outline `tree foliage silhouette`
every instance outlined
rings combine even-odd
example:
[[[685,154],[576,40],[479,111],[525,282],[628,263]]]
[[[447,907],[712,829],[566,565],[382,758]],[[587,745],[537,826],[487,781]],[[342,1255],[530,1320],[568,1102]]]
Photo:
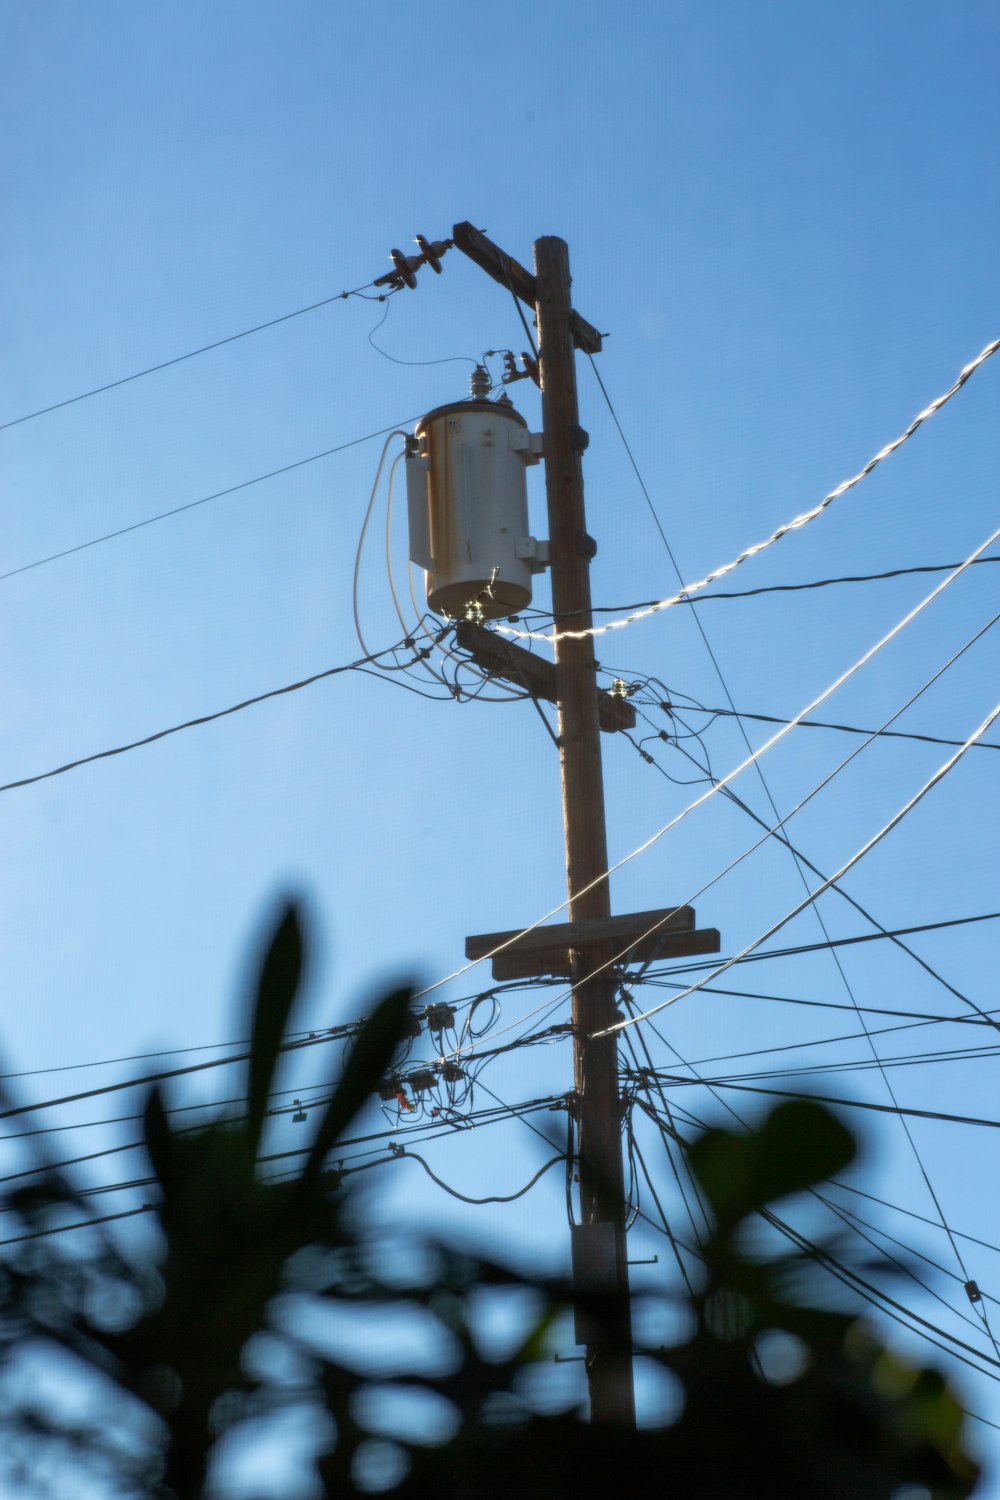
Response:
[[[855,1314],[829,1309],[814,1294],[808,1253],[754,1254],[747,1230],[773,1203],[839,1172],[856,1153],[852,1135],[828,1110],[807,1102],[782,1104],[745,1136],[710,1130],[690,1147],[690,1163],[714,1219],[683,1342],[646,1351],[674,1379],[683,1398],[679,1417],[661,1429],[627,1432],[592,1426],[578,1410],[540,1416],[525,1383],[551,1360],[553,1326],[573,1301],[567,1284],[536,1279],[441,1244],[428,1247],[435,1274],[390,1277],[377,1254],[378,1220],[359,1223],[356,1205],[328,1159],[392,1062],[406,1025],[411,993],[401,988],[383,996],[358,1034],[297,1173],[281,1181],[263,1181],[258,1168],[269,1103],[300,984],[304,946],[298,913],[289,906],[276,925],[255,985],[244,1113],[181,1131],[174,1129],[158,1086],[146,1099],[144,1137],[156,1184],[150,1203],[159,1234],[134,1240],[96,1223],[71,1237],[49,1233],[64,1223],[94,1219],[90,1203],[62,1171],[44,1167],[3,1202],[20,1235],[0,1267],[0,1461],[19,1495],[91,1493],[179,1500],[226,1492],[219,1456],[226,1440],[294,1408],[313,1414],[317,1436],[314,1469],[303,1494],[347,1497],[373,1482],[364,1472],[374,1434],[382,1434],[377,1395],[388,1384],[449,1412],[453,1435],[433,1445],[398,1438],[403,1474],[390,1492],[402,1500],[508,1500],[512,1494],[563,1500],[610,1485],[644,1491],[661,1479],[685,1497],[887,1500],[904,1484],[923,1486],[942,1500],[971,1494],[978,1472],[964,1445],[962,1409],[941,1375],[893,1355]],[[377,1317],[422,1317],[436,1366],[390,1372],[332,1351],[323,1320],[345,1307]],[[485,1296],[513,1286],[531,1291],[535,1313],[518,1349],[503,1359],[487,1357],[477,1337],[476,1308]],[[23,1374],[26,1351],[61,1359],[60,1370],[99,1394],[99,1416],[82,1421],[32,1391]],[[283,1358],[253,1358],[262,1333]],[[771,1369],[776,1342],[784,1364]],[[599,1300],[585,1310],[600,1322]]]

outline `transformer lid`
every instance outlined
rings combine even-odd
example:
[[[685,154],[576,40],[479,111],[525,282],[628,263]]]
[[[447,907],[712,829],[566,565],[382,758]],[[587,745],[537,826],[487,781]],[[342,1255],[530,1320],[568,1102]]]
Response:
[[[454,413],[478,412],[501,416],[515,421],[527,429],[528,422],[509,401],[493,401],[482,399],[465,399],[440,406],[423,416],[416,424],[415,433],[419,436],[424,429],[435,420]]]

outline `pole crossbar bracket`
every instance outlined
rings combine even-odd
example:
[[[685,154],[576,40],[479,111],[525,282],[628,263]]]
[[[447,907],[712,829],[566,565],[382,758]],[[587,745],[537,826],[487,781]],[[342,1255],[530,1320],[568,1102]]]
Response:
[[[468,652],[476,664],[493,676],[500,677],[526,687],[534,697],[557,704],[556,668],[553,663],[520,647],[491,631],[470,621],[459,620],[456,627],[456,642],[461,649]],[[597,690],[599,726],[605,732],[633,729],[636,723],[636,711],[631,703],[605,690]]]
[[[453,227],[453,243],[500,284],[508,289],[535,312],[537,295],[535,276],[466,220]],[[570,314],[570,325],[576,347],[590,355],[602,352],[602,334],[574,310]]]
[[[721,938],[718,929],[696,929],[694,909],[685,906],[599,919],[540,926],[522,934],[516,930],[470,936],[466,941],[466,958],[477,961],[500,948],[492,960],[493,978],[499,981],[545,976],[572,977],[571,952],[585,952],[596,947],[609,947],[619,956],[616,961],[623,966],[660,959],[695,956],[720,952]]]

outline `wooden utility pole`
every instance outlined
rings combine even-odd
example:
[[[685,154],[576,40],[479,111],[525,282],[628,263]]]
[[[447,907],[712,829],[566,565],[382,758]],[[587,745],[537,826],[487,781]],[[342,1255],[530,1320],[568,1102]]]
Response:
[[[593,1420],[624,1425],[634,1425],[632,1343],[624,1217],[625,1204],[616,1036],[592,1037],[615,1022],[614,984],[608,971],[598,972],[613,957],[613,946],[571,951],[582,1224],[574,1254],[574,1274],[579,1294],[600,1297],[602,1315],[587,1346],[586,1360]],[[568,248],[562,239],[547,236],[535,242],[536,312],[551,560],[552,600],[557,632],[559,619],[570,619],[575,630],[592,625],[589,561],[595,549],[587,533],[581,457],[587,441],[579,423]],[[604,919],[611,916],[597,682],[593,637],[557,639],[556,672],[569,912],[572,923]]]
[[[581,1224],[573,1226],[573,1280],[577,1298],[577,1341],[584,1344],[593,1421],[627,1427],[635,1424],[632,1351],[616,1034],[599,1036],[617,1020],[611,965],[720,950],[719,931],[695,928],[695,913],[684,904],[615,918],[611,914],[600,735],[634,725],[633,705],[598,690],[593,637],[557,639],[555,669],[470,622],[459,622],[459,643],[485,670],[522,682],[533,696],[557,702],[570,922],[516,932],[479,934],[466,940],[467,958],[492,956],[494,979],[568,972],[572,979]],[[557,636],[562,619],[578,630],[592,627],[589,563],[597,548],[586,530],[581,458],[588,439],[579,424],[574,349],[593,354],[601,350],[601,334],[571,307],[568,248],[562,239],[545,236],[534,243],[534,276],[469,222],[454,225],[452,243],[535,313],[539,339],[537,375],[541,389],[553,607]]]

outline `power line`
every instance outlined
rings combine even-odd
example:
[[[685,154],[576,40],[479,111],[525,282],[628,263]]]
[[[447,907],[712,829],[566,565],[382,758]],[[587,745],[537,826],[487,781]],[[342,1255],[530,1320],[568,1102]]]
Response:
[[[713,779],[710,787],[628,853],[610,865],[608,869],[576,893],[578,899],[648,850],[692,813],[720,792],[784,738],[791,729],[838,690],[893,640],[960,576],[969,565],[1000,537],[999,527],[974,550],[961,565],[914,606],[873,645],[803,708],[797,716],[778,729],[765,743],[748,755],[721,778]],[[446,975],[420,991],[421,997],[462,976],[478,964],[494,957],[567,908],[568,898],[506,939],[495,948]],[[980,730],[963,748],[960,755],[985,731]],[[602,967],[621,960],[624,955],[618,954]],[[833,878],[839,879],[844,870]]]
[[[166,1080],[238,1063],[249,1059],[249,1052],[240,1052],[226,1057],[140,1076],[125,1081],[0,1111],[0,1119],[62,1106]],[[129,1122],[143,1118],[142,1113],[80,1122],[63,1126],[49,1126],[0,1136],[0,1140],[20,1140],[27,1137]],[[333,1041],[342,1041],[356,1034],[364,1023],[358,1021],[320,1033],[309,1033],[284,1045],[281,1051],[291,1052]],[[569,1027],[555,1026],[504,1045],[487,1049],[481,1055],[485,1063],[511,1051],[560,1039]],[[287,1089],[272,1091],[268,1098],[302,1095],[302,1108],[313,1108],[327,1101],[321,1098],[304,1099],[308,1092],[330,1088],[329,1079],[318,1083],[296,1085]],[[230,1104],[246,1102],[244,1094],[226,1099],[205,1101],[167,1109],[166,1114],[179,1114],[222,1107]],[[434,1065],[405,1058],[397,1064],[401,1084],[407,1083],[413,1073],[423,1071]],[[513,1107],[506,1105],[476,1075],[474,1082],[488,1093],[504,1111],[514,1113]],[[301,1102],[296,1097],[294,1105],[272,1107],[267,1112],[269,1118],[291,1113]],[[84,1161],[130,1147],[117,1147],[109,1152],[98,1152],[74,1160]],[[74,1164],[68,1161],[53,1164],[59,1166]],[[143,1142],[132,1142],[134,1148]]]
[[[685,904],[689,904],[701,894],[724,877],[743,860],[760,848],[769,836],[775,836],[790,849],[796,859],[797,867],[800,860],[819,876],[823,883],[815,892],[811,892],[803,874],[799,871],[806,894],[805,899],[801,902],[777,924],[734,957],[723,961],[713,968],[708,978],[713,978],[722,973],[734,963],[739,961],[793,917],[814,904],[817,897],[831,887],[858,909],[880,930],[885,929],[851,897],[839,887],[837,883],[841,877],[872,845],[861,851],[833,877],[825,877],[805,856],[801,854],[779,830],[782,824],[787,822],[837,775],[865,746],[861,746],[851,752],[834,770],[830,772],[783,818],[779,818],[777,823],[772,827],[768,827],[767,823],[751,810],[747,804],[730,790],[727,783],[735,773],[730,773],[729,777],[718,780],[708,772],[707,777],[711,784],[709,792],[703,793],[700,800],[704,800],[715,791],[722,791],[755,820],[764,830],[764,835],[732,860],[689,896]],[[932,676],[907,702],[886,720],[886,725],[890,724],[946,670],[966,650],[986,632],[1000,618],[999,614],[983,627],[968,641],[942,666]],[[930,780],[914,800],[913,805],[958,761],[972,742],[983,733],[993,719],[991,718],[950,759]],[[649,1016],[702,987],[704,980],[691,986],[646,1013],[640,1019]],[[642,939],[652,937],[663,925],[664,918],[660,918],[641,935]],[[601,968],[606,969],[626,957],[627,949],[623,949],[620,953],[614,955],[605,961]],[[960,998],[982,1014],[976,1006],[953,987],[949,985],[947,987]],[[833,947],[824,923],[820,923],[824,936],[824,948]],[[645,759],[662,770],[649,754],[636,746]],[[609,1028],[605,1035],[618,1030],[624,1025],[629,1025],[633,1023],[623,1021],[617,1026]],[[841,975],[852,1001],[856,1005],[856,1001],[841,969]],[[874,843],[884,836],[895,823],[892,823],[875,837]],[[640,970],[638,976],[640,979],[652,961],[648,959]],[[922,959],[914,954],[915,960],[933,973]],[[752,751],[749,760],[744,762],[744,766],[755,759]],[[900,813],[895,821],[902,817],[909,808]],[[690,759],[695,760],[687,751],[682,751]],[[942,983],[948,983],[935,974]],[[693,965],[693,970],[703,966]],[[996,712],[1000,714],[1000,706]],[[678,815],[683,818],[685,813]],[[681,908],[676,906],[675,911]],[[694,805],[699,805],[697,800]],[[691,811],[690,807],[685,811]]]
[[[799,945],[736,956],[738,962],[743,963],[764,961],[820,951],[833,947],[840,947],[901,937],[923,932],[935,931],[1000,918],[1000,911],[968,917],[948,919],[905,927]],[[666,972],[671,973],[693,972],[705,968],[713,968],[718,961],[713,959],[698,963],[679,965]],[[973,1017],[943,1017],[942,1020],[953,1020],[963,1023],[972,1023]],[[825,1002],[805,1002],[817,1005]]]
[[[745,590],[720,591],[709,594],[703,593],[681,602],[697,605],[722,600],[735,600],[775,593],[810,591],[833,586],[887,580],[905,576],[944,572],[956,567],[957,563],[903,567],[862,575],[843,575],[804,582],[761,586]],[[592,614],[611,613],[615,614],[644,608],[659,602],[654,600],[643,600],[615,606],[592,606]],[[572,619],[577,612],[571,611],[552,616],[553,624]],[[1000,563],[1000,555],[977,558],[975,566],[990,563]]]
[[[675,1087],[701,1085],[715,1090],[724,1089],[791,1099],[805,1099],[834,1106],[937,1121],[1000,1129],[1000,1120],[854,1099],[793,1090],[783,1090],[746,1083],[741,1083],[718,1077],[707,1079],[701,1077],[689,1078],[656,1069],[656,1078]],[[636,1081],[642,1084],[645,1080],[641,1076]],[[640,1021],[646,1018],[640,1016],[635,1019]]]
[[[914,1138],[904,1117],[900,1115],[899,1120],[915,1158],[931,1199],[937,1211],[942,1227],[947,1235],[957,1262],[962,1273],[963,1284],[968,1284],[970,1279],[968,1270],[966,1266],[960,1249],[950,1228],[938,1195],[932,1183]],[[835,961],[839,972],[863,1030],[874,1060],[872,1065],[878,1068],[890,1098],[894,1105],[898,1104],[892,1085],[874,1042],[873,1035],[879,1033],[873,1033],[869,1027],[854,993],[847,979],[846,974],[841,965],[835,949],[830,949]],[[983,1326],[997,1355],[1000,1356],[1000,1351],[989,1322],[988,1314],[985,1307],[977,1306],[976,1311]],[[779,839],[792,852],[804,886],[807,894],[807,898],[811,899],[808,885],[801,867],[799,855],[792,844],[784,835],[778,834]],[[957,658],[965,650],[985,632],[981,630],[963,647],[961,651],[940,669],[920,691],[922,692],[944,672]],[[727,789],[727,796],[739,805],[746,811],[758,822],[762,822],[732,791]],[[829,944],[829,933],[824,922],[820,918],[820,923],[825,939]],[[825,879],[811,862],[807,860],[802,856],[803,861],[816,873],[820,874],[820,878]],[[904,1065],[901,1060],[894,1059],[890,1061],[892,1066]],[[689,759],[694,759],[683,747],[679,747]],[[740,728],[746,740],[746,733],[740,720]],[[890,723],[904,710],[900,710],[888,722]],[[904,705],[905,710],[915,699],[911,698],[908,703]],[[901,945],[905,951],[909,952],[905,945]],[[816,1071],[827,1071],[826,1067]],[[871,736],[865,743],[871,743]],[[845,894],[835,886],[840,894]],[[813,910],[818,912],[814,905]],[[802,1072],[801,1068],[795,1071]],[[772,808],[774,807],[772,798]]]
[[[835,1179],[829,1179],[828,1185],[868,1200],[892,1211],[913,1219],[937,1230],[942,1229],[939,1222],[852,1185]],[[996,1253],[1000,1253],[1000,1247],[963,1231],[955,1230],[957,1236],[971,1243]]]
[[[838,485],[813,507],[780,526],[768,537],[747,547],[732,560],[714,570],[698,581],[685,586],[677,594],[655,601],[644,608],[620,619],[584,629],[548,633],[519,630],[511,626],[497,625],[498,630],[515,638],[544,640],[550,644],[561,638],[578,638],[601,635],[648,617],[682,602],[769,548],[791,532],[798,530],[817,518],[836,500],[852,489],[912,437],[922,424],[954,397],[982,364],[1000,349],[1000,338],[989,343],[975,359],[965,366],[951,387],[922,409],[903,432],[877,452],[858,472]]]
[[[755,1071],[737,1072],[725,1075],[728,1081],[776,1080],[819,1075],[835,1075],[931,1064],[990,1059],[1000,1056],[1000,1046],[988,1043],[980,1047],[963,1047],[951,1049],[938,1049],[915,1053],[826,1062],[806,1062],[783,1067],[761,1068]],[[849,1037],[821,1038],[804,1043],[790,1044],[787,1050],[811,1046],[828,1046],[878,1035],[878,1031],[862,1032]],[[736,1062],[740,1057],[757,1055],[746,1053],[696,1060],[697,1064],[703,1066],[710,1062]],[[778,1047],[766,1051],[783,1052],[786,1048]]]
[[[800,718],[795,726],[801,728],[813,728],[838,731],[878,739],[893,738],[953,747],[962,744],[960,740],[918,733],[883,729],[875,730],[836,723]],[[786,724],[789,720],[776,716],[733,709],[700,707],[695,711],[707,713],[715,717],[731,717],[775,724]],[[980,741],[974,748],[1000,750],[1000,743]]]
[[[736,959],[727,961],[716,967],[710,977],[715,978],[734,962],[752,951],[814,902],[827,890],[841,880],[844,875],[891,832],[955,766],[975,741],[985,733],[1000,714],[999,703],[961,747],[928,778],[920,789],[859,849],[831,876],[826,878],[818,887],[763,933],[744,948]],[[647,1012],[650,1016],[701,987],[697,982],[687,990]],[[626,1019],[594,1035],[608,1035],[634,1023]]]
[[[353,671],[364,671],[366,665],[401,648],[401,644],[344,665],[323,670],[306,678],[254,696],[221,710],[211,712],[155,732],[139,739],[77,759],[46,771],[0,785],[0,793],[26,786],[63,774],[88,764],[129,752],[185,730],[203,725],[237,713],[264,701],[298,691],[319,681]]]
[[[960,1347],[981,1360],[1000,1369],[1000,1361],[982,1353],[893,1299],[838,1260],[827,1248],[821,1247],[768,1208],[756,1209],[757,1215],[806,1253],[813,1260],[890,1317],[965,1363],[972,1364],[966,1356],[957,1352]],[[663,1135],[670,1134],[685,1150],[689,1144],[683,1135],[659,1119],[651,1105],[644,1104],[643,1108]],[[976,1365],[971,1366],[994,1379],[998,1377]],[[826,1201],[813,1188],[809,1194],[822,1202]],[[746,1130],[746,1122],[731,1110],[739,1124]],[[919,1327],[915,1328],[903,1321],[904,1317],[912,1319]],[[689,1083],[705,1080],[683,1080]],[[946,1344],[939,1343],[939,1338],[946,1340]]]
[[[682,589],[683,579],[668,540],[592,355],[590,362],[629,457]],[[942,1224],[948,1236],[965,1282],[970,1279],[960,1250],[950,1230],[937,1194],[933,1186],[916,1143],[905,1120],[900,1116],[900,1122]],[[845,989],[854,1007],[889,1096],[895,1105],[897,1100],[862,1012],[836,949],[830,947],[829,952]],[[736,720],[747,751],[753,752],[743,720],[736,711],[732,696],[697,610],[693,617],[729,704],[730,713]],[[782,838],[781,843],[788,849],[806,895],[810,899],[809,884],[799,856],[789,840]],[[777,823],[783,822],[759,762],[755,761],[754,767]],[[986,1311],[981,1308],[978,1313],[999,1358],[1000,1350],[990,1328]],[[811,909],[827,942],[830,936],[823,915],[813,902]],[[940,672],[930,680],[935,681]]]
[[[829,1250],[818,1245],[769,1209],[756,1210],[765,1221],[795,1243],[832,1274],[859,1293],[868,1301],[901,1323],[904,1317],[922,1326],[909,1331],[919,1333],[926,1338],[925,1329],[948,1341],[948,1352],[967,1363],[972,1362],[956,1351],[960,1349],[1000,1371],[1000,1360],[988,1355],[931,1322],[893,1298],[834,1257]],[[972,1365],[973,1368],[995,1380],[1000,1378],[991,1371]]]
[[[101,1086],[50,1099],[10,1107],[0,1111],[0,1120],[101,1096],[172,1078],[184,1076],[249,1060],[250,1052],[241,1052],[222,1058],[213,1059],[168,1070],[162,1070],[115,1083]],[[297,1051],[333,1040],[339,1039],[327,1032],[298,1041],[283,1044],[280,1050],[285,1053]]]
[[[110,1058],[95,1059],[80,1063],[67,1064],[0,1073],[0,1083],[9,1080],[116,1065],[133,1061],[180,1055],[229,1047],[249,1046],[250,1038],[239,1038],[217,1043],[158,1049],[147,1053],[122,1055]],[[352,1034],[358,1023],[352,1022],[336,1027],[288,1032],[285,1037],[293,1044],[301,1041],[335,1039]],[[479,1001],[503,992],[529,987],[530,981],[508,981],[485,990],[452,999],[449,1004],[456,1010],[475,1005]]]
[[[893,1299],[838,1260],[827,1247],[821,1247],[790,1225],[767,1207],[756,1210],[758,1215],[785,1237],[792,1241],[810,1257],[886,1314],[967,1364],[972,1362],[957,1351],[956,1345],[990,1364],[1000,1368],[1000,1361],[985,1355]],[[673,1127],[664,1125],[650,1104],[642,1103],[643,1109],[658,1127],[665,1144],[667,1135],[673,1136],[683,1148],[688,1149],[689,1142]],[[809,1194],[836,1213],[835,1209],[821,1193],[811,1187]],[[735,1111],[729,1110],[742,1128],[747,1129],[746,1123]],[[902,1315],[912,1319],[920,1326],[914,1329],[904,1322]],[[704,1123],[689,1115],[693,1122],[704,1128]],[[894,1266],[899,1266],[894,1257],[887,1257]],[[948,1341],[942,1345],[932,1334]],[[686,1082],[705,1081],[698,1078]],[[991,1374],[981,1369],[980,1373]],[[676,1049],[671,1047],[677,1057]]]
[[[747,1128],[746,1123],[742,1118],[725,1100],[721,1098],[712,1080],[704,1080],[697,1072],[696,1068],[685,1060],[673,1045],[661,1036],[661,1039],[678,1060],[695,1075],[694,1079],[678,1079],[677,1082],[682,1082],[686,1084],[697,1083],[701,1083],[705,1084],[713,1095],[734,1118],[743,1129]],[[668,1128],[659,1118],[650,1102],[639,1100],[640,1105],[650,1116],[658,1126],[666,1144],[666,1132],[672,1134],[682,1147],[687,1147],[687,1141],[675,1129],[672,1124]],[[771,1221],[781,1232],[786,1233],[791,1237],[792,1232],[789,1226],[785,1225],[783,1221],[778,1219],[776,1215],[772,1215],[766,1210],[765,1215],[770,1223]],[[943,1222],[943,1218],[941,1223],[934,1226],[945,1230],[954,1248],[954,1235]],[[982,1319],[985,1333],[989,1337],[995,1348],[995,1342],[987,1321],[985,1317]],[[935,1327],[924,1320],[920,1318],[915,1314],[913,1314],[917,1321],[923,1324],[925,1328],[930,1329]],[[824,1197],[814,1189],[810,1189],[811,1195],[820,1201],[825,1202]],[[883,1311],[888,1311],[890,1316],[896,1317],[898,1321],[902,1321],[898,1318],[898,1313],[894,1312],[889,1307],[883,1307]],[[802,1243],[808,1247],[810,1251],[816,1247],[811,1246],[809,1242],[802,1236]],[[873,1108],[891,1112],[888,1106],[872,1106]],[[657,1082],[658,1091],[662,1099],[664,1098],[663,1094],[662,1085]],[[833,1270],[836,1264],[832,1257],[828,1257],[833,1264],[829,1264],[827,1268]],[[868,1301],[873,1301],[873,1297],[869,1296],[867,1292],[862,1291],[862,1295],[866,1297]],[[964,1359],[964,1356],[956,1354],[954,1348],[947,1351],[956,1355],[956,1357]],[[839,1103],[850,1102],[841,1100],[830,1100],[826,1102]],[[703,1126],[703,1122],[699,1122],[696,1118],[689,1115],[695,1123]],[[872,1287],[869,1290],[874,1294],[879,1295],[876,1288]],[[636,1027],[636,1033],[641,1037],[642,1033],[640,1027]],[[995,1362],[988,1356],[984,1356],[991,1363]],[[892,1303],[892,1307],[899,1308],[899,1304]],[[931,1337],[929,1333],[923,1333],[923,1337]],[[895,1113],[900,1117],[900,1112],[897,1107]],[[948,1334],[943,1336],[947,1338],[951,1338]],[[937,1342],[935,1339],[931,1338],[931,1342]],[[890,1303],[893,1299],[885,1299]],[[1000,1122],[996,1123],[1000,1128]],[[899,1309],[902,1311],[909,1311],[904,1309]],[[942,1330],[934,1330],[938,1332],[942,1332]],[[817,1096],[806,1096],[815,1098]],[[869,1284],[863,1283],[866,1287]],[[943,1344],[938,1347],[945,1347]],[[838,1274],[835,1270],[833,1274]],[[856,1289],[860,1290],[862,1288],[858,1287]],[[739,1084],[734,1086],[741,1087]],[[959,1260],[961,1264],[961,1256]],[[966,1359],[966,1363],[970,1362]],[[922,1332],[922,1330],[916,1330]]]
[[[822,880],[826,878],[824,872],[799,849],[792,842],[785,832],[780,831],[781,822],[768,829],[766,822],[728,786],[725,790],[726,797],[769,834],[788,847],[795,855],[797,862],[805,866]],[[998,617],[994,617],[987,625],[977,632],[902,705],[880,728],[885,730],[974,643],[993,625]],[[984,1018],[985,1012],[897,936],[893,934],[892,941],[937,982]],[[888,929],[853,896],[836,884],[832,888],[880,932],[888,936]],[[705,770],[709,780],[714,781],[706,753],[706,766],[702,768],[696,758],[676,739],[676,747],[689,761]],[[809,796],[813,796],[858,753],[853,751]],[[637,746],[644,759],[666,775],[664,768],[639,746]],[[821,923],[826,946],[830,946],[830,937],[825,925]],[[797,806],[805,805],[807,798]]]
[[[778,1055],[811,1047],[829,1047],[884,1033],[882,1029],[828,1037],[812,1038],[807,1041],[781,1044],[695,1059],[691,1066],[706,1066],[713,1063],[734,1062],[754,1057]],[[1000,1054],[1000,1044],[988,1042],[980,1046],[963,1046],[951,1049],[939,1048],[928,1051],[892,1056],[881,1060],[886,1067],[929,1061],[958,1061],[993,1057]],[[874,1059],[861,1059],[856,1061],[817,1063],[781,1068],[771,1068],[752,1073],[734,1074],[730,1076],[743,1080],[751,1078],[772,1078],[817,1073],[868,1071],[877,1065]]]
[[[417,419],[413,417],[280,467],[179,506],[49,555],[0,574],[2,581],[113,539],[258,484],[382,436]]]
[[[352,296],[362,296],[371,287],[375,285],[374,281],[352,290],[341,292],[223,338],[188,351],[182,354],[99,386],[92,388],[0,424],[0,431],[15,426],[106,392],[242,339],[261,331],[273,327]],[[385,301],[391,292],[368,300]]]
[[[463,1129],[501,1123],[508,1118],[520,1120],[534,1130],[525,1115],[558,1106],[562,1101],[560,1096],[546,1096],[510,1105],[500,1103],[499,1108],[490,1107],[471,1113],[461,1122],[443,1120],[419,1121],[410,1125],[398,1124],[383,1130],[339,1140],[331,1150],[332,1157],[341,1148],[373,1142],[387,1142],[389,1151],[394,1151],[390,1137],[420,1135],[427,1139],[436,1139]],[[16,1236],[0,1240],[0,1246],[126,1217],[156,1207],[148,1202],[141,1208],[67,1225],[55,1225],[28,1235]],[[156,1177],[144,1177],[78,1190],[72,1197],[82,1200],[110,1193],[118,1193],[156,1185]],[[43,1165],[38,1168],[11,1175],[11,1180],[54,1171],[89,1160],[145,1146],[144,1140],[87,1156]],[[265,1154],[258,1157],[258,1166],[307,1154],[311,1147],[307,1145],[300,1148]],[[544,1166],[527,1185],[511,1197],[521,1197],[554,1162],[566,1159],[561,1153]],[[402,1149],[379,1160],[388,1162],[405,1153]],[[196,1125],[182,1130],[181,1134],[192,1134],[204,1128]],[[462,1196],[435,1177],[439,1184],[458,1198]],[[345,1159],[351,1161],[373,1153],[361,1152]],[[337,1167],[338,1174],[346,1176],[354,1169]],[[415,1157],[433,1177],[431,1169],[421,1158]]]

